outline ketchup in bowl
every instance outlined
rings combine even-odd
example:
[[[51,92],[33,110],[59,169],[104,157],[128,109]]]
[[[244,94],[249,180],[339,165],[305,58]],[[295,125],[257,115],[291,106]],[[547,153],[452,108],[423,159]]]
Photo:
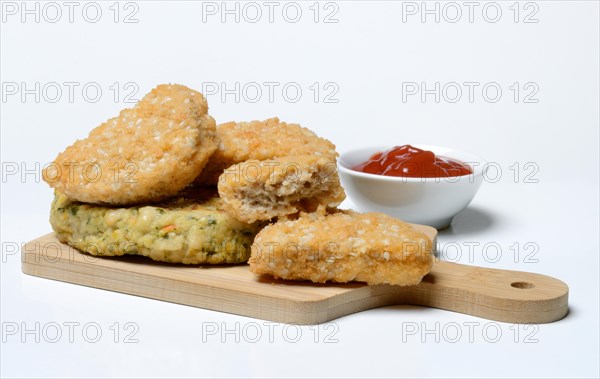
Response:
[[[354,167],[353,170],[368,173],[387,176],[405,177],[414,178],[433,178],[454,177],[472,174],[471,168],[464,163],[456,160],[441,156],[436,156],[433,152],[417,148],[410,145],[405,145],[401,146],[397,146],[387,151],[375,154],[368,160]]]

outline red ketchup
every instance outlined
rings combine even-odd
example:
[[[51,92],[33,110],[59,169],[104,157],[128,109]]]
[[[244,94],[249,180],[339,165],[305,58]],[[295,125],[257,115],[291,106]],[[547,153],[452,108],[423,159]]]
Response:
[[[416,148],[410,145],[404,145],[402,146],[397,146],[387,151],[373,155],[369,160],[354,167],[353,170],[368,173],[387,176],[418,178],[436,178],[461,176],[471,174],[472,170],[465,163],[445,157],[440,156],[436,156],[433,152]]]

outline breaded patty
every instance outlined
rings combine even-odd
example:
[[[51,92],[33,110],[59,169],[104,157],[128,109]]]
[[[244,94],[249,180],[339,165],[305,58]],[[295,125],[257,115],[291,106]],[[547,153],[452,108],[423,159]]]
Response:
[[[90,132],[88,137],[66,148],[43,173],[44,180],[57,190],[75,200],[91,203],[113,205],[126,205],[159,200],[175,195],[194,180],[202,170],[211,154],[216,150],[215,120],[207,114],[208,106],[203,95],[182,85],[159,85],[131,109],[124,109],[118,116],[107,121]]]
[[[418,284],[430,270],[433,264],[432,241],[424,234],[416,230],[409,224],[380,213],[370,213],[362,214],[351,211],[339,211],[327,214],[322,209],[314,213],[302,213],[297,220],[281,220],[264,228],[256,237],[252,246],[252,254],[249,261],[251,271],[257,274],[268,274],[277,278],[297,280],[308,280],[319,283],[330,281],[337,282],[359,281],[371,284],[381,284],[385,283],[404,286]]]
[[[269,220],[274,218],[298,213],[300,211],[315,211],[319,205],[332,208],[338,206],[345,198],[345,193],[340,184],[336,163],[333,158],[310,155],[288,156],[264,161],[250,160],[234,165],[226,170],[220,177],[218,186],[219,194],[224,203],[224,208],[231,214],[238,219],[245,222],[253,222],[259,220]]]
[[[153,205],[126,207],[110,207],[93,205],[77,202],[57,192],[51,208],[50,222],[60,241],[90,254],[100,256],[118,256],[129,254],[146,256],[157,261],[191,264],[207,263],[209,264],[246,262],[250,254],[250,246],[261,225],[257,224],[251,225],[238,221],[222,209],[222,203],[214,190],[210,191],[190,188],[169,201]]]
[[[243,162],[251,159],[264,160],[291,155],[307,155],[326,156],[337,158],[338,154],[335,150],[335,145],[326,139],[319,137],[312,131],[297,124],[289,124],[281,121],[276,117],[262,121],[240,122],[232,122],[221,124],[217,127],[217,134],[220,142],[217,149],[209,161],[206,168],[196,180],[197,183],[210,184],[217,184],[218,178],[224,170],[234,164]]]

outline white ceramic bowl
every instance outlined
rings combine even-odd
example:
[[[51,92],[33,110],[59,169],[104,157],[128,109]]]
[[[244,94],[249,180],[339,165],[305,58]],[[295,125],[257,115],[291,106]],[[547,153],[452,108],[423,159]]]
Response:
[[[433,152],[437,155],[456,159],[465,163],[471,167],[473,174],[456,177],[444,178],[407,178],[377,175],[355,171],[350,169],[367,160],[376,153],[388,150],[393,146],[377,146],[357,149],[342,153],[338,161],[340,179],[346,192],[359,212],[381,212],[408,222],[428,225],[440,229],[449,226],[453,217],[465,208],[471,201],[482,183],[485,166],[485,162],[471,154],[445,147],[422,145],[413,146]]]

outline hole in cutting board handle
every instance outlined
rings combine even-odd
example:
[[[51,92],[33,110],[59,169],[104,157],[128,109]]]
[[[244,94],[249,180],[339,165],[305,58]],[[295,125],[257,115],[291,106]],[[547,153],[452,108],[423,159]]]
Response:
[[[513,287],[519,289],[530,289],[535,287],[536,286],[532,283],[528,282],[513,282],[512,284],[511,282],[511,287]]]

